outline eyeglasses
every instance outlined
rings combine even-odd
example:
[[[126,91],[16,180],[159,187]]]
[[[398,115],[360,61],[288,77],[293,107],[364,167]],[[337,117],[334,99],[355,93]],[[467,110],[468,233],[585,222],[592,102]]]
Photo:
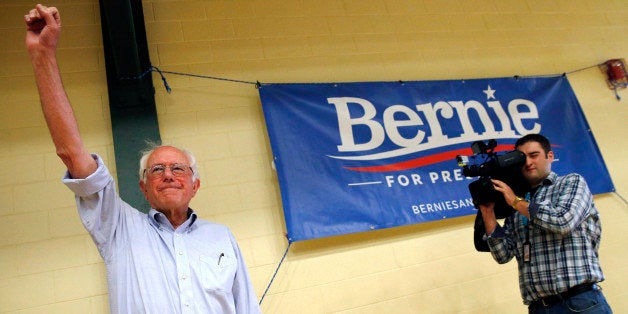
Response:
[[[161,177],[164,175],[166,168],[169,168],[172,174],[173,175],[178,177],[186,175],[193,172],[190,166],[183,164],[173,164],[168,166],[161,164],[155,164],[144,170],[144,175],[152,178]]]

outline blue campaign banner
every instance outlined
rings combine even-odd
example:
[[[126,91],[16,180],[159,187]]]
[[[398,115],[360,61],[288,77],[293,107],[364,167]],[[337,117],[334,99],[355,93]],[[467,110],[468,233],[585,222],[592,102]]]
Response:
[[[614,191],[611,179],[581,108],[566,76],[536,78],[502,78],[438,81],[333,83],[262,84],[259,90],[280,187],[289,242],[392,227],[476,214],[468,187],[477,177],[465,177],[456,160],[457,155],[472,156],[471,143],[496,139],[498,144],[495,150],[499,154],[512,150],[516,139],[528,133],[541,133],[551,140],[556,159],[552,169],[560,175],[576,172],[584,176],[594,194]]]

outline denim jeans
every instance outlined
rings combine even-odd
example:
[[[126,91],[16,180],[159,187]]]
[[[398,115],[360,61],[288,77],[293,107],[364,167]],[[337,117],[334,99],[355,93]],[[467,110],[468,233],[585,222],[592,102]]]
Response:
[[[535,306],[531,305],[528,312],[531,314],[563,314],[568,313],[591,314],[603,314],[612,313],[612,310],[606,300],[601,290],[597,289],[596,290],[592,290],[581,293],[548,307],[540,305]]]

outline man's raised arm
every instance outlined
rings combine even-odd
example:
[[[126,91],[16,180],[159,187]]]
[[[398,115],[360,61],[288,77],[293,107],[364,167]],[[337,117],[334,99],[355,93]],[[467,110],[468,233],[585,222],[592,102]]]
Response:
[[[61,28],[61,22],[59,11],[54,7],[46,7],[39,4],[24,17],[27,28],[26,44],[34,70],[44,116],[58,155],[62,160],[73,178],[85,178],[96,170],[97,164],[86,149],[80,136],[77,123],[70,103],[63,86],[56,58],[56,48]]]

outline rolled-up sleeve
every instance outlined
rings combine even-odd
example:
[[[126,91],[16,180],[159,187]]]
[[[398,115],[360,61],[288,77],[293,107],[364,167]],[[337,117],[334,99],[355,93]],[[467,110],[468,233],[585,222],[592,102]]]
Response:
[[[115,183],[109,171],[101,159],[98,155],[92,155],[99,166],[96,171],[84,179],[77,179],[71,178],[69,172],[66,173],[62,181],[75,195],[79,215],[84,226],[91,236],[95,243],[102,257],[106,260],[110,257],[110,252],[109,248],[114,236],[116,228],[119,222],[121,207],[124,203],[119,197],[116,192]]]
[[[101,159],[98,155],[91,155],[97,163],[98,167],[96,171],[84,179],[73,179],[67,170],[62,180],[63,183],[78,197],[87,197],[100,191],[113,180],[112,179],[108,170]]]

